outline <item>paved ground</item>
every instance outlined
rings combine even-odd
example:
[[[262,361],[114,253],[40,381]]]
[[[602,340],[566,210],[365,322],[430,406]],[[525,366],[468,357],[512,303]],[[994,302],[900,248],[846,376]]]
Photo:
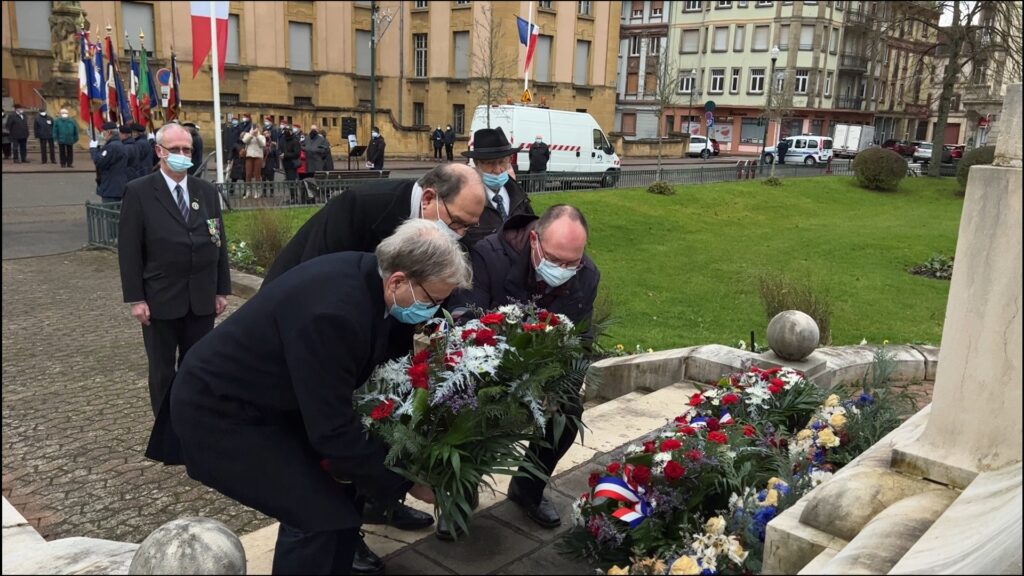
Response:
[[[218,519],[240,534],[269,524],[270,520],[188,479],[182,467],[163,467],[142,457],[152,422],[146,379],[146,360],[139,326],[121,302],[116,255],[106,251],[82,251],[65,255],[3,261],[3,306],[3,494],[48,539],[81,535],[136,543],[165,522],[181,516],[200,515]],[[229,312],[243,301],[231,297]]]

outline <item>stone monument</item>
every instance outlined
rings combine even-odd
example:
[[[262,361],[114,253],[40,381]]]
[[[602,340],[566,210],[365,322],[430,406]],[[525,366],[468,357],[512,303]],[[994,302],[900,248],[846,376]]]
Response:
[[[59,108],[66,108],[73,114],[78,110],[77,97],[79,87],[78,70],[81,57],[79,47],[79,30],[88,30],[90,25],[84,10],[77,1],[54,1],[49,21],[51,33],[51,46],[52,60],[50,78],[40,87],[40,93],[44,101],[44,106],[54,115]]]
[[[141,543],[132,560],[129,569],[129,574],[246,574],[246,556],[239,538],[222,523],[205,517],[186,517],[168,522],[153,532]]]
[[[765,546],[764,573],[848,573],[931,574],[951,573],[1020,574],[1022,569],[1022,470],[1021,463],[1022,363],[1021,312],[1022,256],[1021,84],[1009,86],[1002,115],[1008,124],[997,145],[995,165],[972,167],[964,203],[932,403],[769,524]]]

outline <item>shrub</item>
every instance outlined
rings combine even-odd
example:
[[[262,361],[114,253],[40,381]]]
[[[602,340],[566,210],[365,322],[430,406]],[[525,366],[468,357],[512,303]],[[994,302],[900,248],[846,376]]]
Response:
[[[940,255],[934,255],[921,265],[910,268],[910,272],[913,274],[937,279],[950,280],[953,268],[953,258]]]
[[[795,281],[780,274],[762,274],[758,281],[760,295],[768,321],[779,313],[788,310],[800,310],[813,318],[819,327],[819,345],[824,346],[831,343],[830,319],[832,306],[830,298],[808,282]]]
[[[989,165],[993,163],[995,150],[995,146],[984,146],[972,150],[964,154],[958,165],[956,177],[960,185],[960,194],[965,193],[969,175],[970,169],[973,165]]]
[[[893,191],[897,189],[900,182],[905,176],[907,172],[907,163],[899,154],[892,150],[881,148],[869,148],[858,153],[854,159],[853,168],[859,186],[873,190],[880,190]]]
[[[781,186],[783,183],[782,179],[774,176],[764,179],[762,182],[763,185],[772,186]]]
[[[250,244],[255,260],[255,265],[267,269],[291,237],[286,220],[280,210],[260,210],[254,216],[250,229]]]
[[[668,183],[664,181],[655,182],[647,188],[647,192],[650,193],[660,195],[670,196],[675,194],[673,187]]]

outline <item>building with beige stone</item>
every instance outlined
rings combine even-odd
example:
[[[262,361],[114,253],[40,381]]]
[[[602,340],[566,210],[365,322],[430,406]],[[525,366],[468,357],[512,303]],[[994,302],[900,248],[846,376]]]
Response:
[[[173,46],[182,75],[183,118],[199,123],[203,135],[212,138],[213,125],[231,116],[247,114],[306,127],[314,123],[321,125],[333,144],[343,141],[341,130],[346,118],[355,119],[357,140],[367,142],[372,123],[380,126],[388,144],[388,155],[430,155],[429,133],[435,126],[451,124],[465,140],[475,106],[489,100],[493,104],[521,99],[525,48],[519,43],[516,16],[527,17],[532,2],[441,1],[389,1],[376,2],[379,17],[376,68],[376,120],[370,121],[370,64],[371,2],[311,1],[230,1],[229,36],[225,77],[221,80],[222,119],[213,119],[211,74],[209,63],[191,80],[191,26],[188,2],[162,1],[140,2],[80,1],[96,39],[108,23],[121,50],[125,29],[137,50],[142,29],[154,68],[167,67]],[[620,3],[584,1],[533,1],[533,19],[540,27],[530,85],[535,103],[558,109],[589,112],[609,131],[613,123]],[[2,10],[3,95],[34,109],[43,105],[33,90],[51,86],[54,56],[51,51],[50,2],[4,1]],[[78,110],[71,96],[49,104]],[[129,68],[126,54],[122,53],[121,70]],[[488,59],[489,44],[498,47]]]

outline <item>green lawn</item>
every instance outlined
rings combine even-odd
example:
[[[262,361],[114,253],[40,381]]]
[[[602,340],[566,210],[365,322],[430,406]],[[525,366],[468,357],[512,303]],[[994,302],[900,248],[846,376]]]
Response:
[[[905,178],[896,194],[872,192],[855,187],[851,177],[787,179],[781,187],[767,187],[756,181],[678,186],[676,196],[654,196],[641,189],[571,192],[534,196],[537,212],[555,203],[573,203],[585,213],[592,229],[589,252],[602,271],[602,286],[610,297],[615,323],[605,344],[660,349],[707,343],[733,344],[754,331],[762,344],[767,323],[757,291],[757,275],[763,272],[779,272],[816,283],[833,301],[833,344],[852,344],[861,340],[939,343],[949,283],[910,275],[905,270],[937,253],[953,255],[963,199],[955,197],[956,179]],[[231,213],[225,217],[230,238],[245,238],[245,213]],[[287,210],[296,228],[313,210]]]

